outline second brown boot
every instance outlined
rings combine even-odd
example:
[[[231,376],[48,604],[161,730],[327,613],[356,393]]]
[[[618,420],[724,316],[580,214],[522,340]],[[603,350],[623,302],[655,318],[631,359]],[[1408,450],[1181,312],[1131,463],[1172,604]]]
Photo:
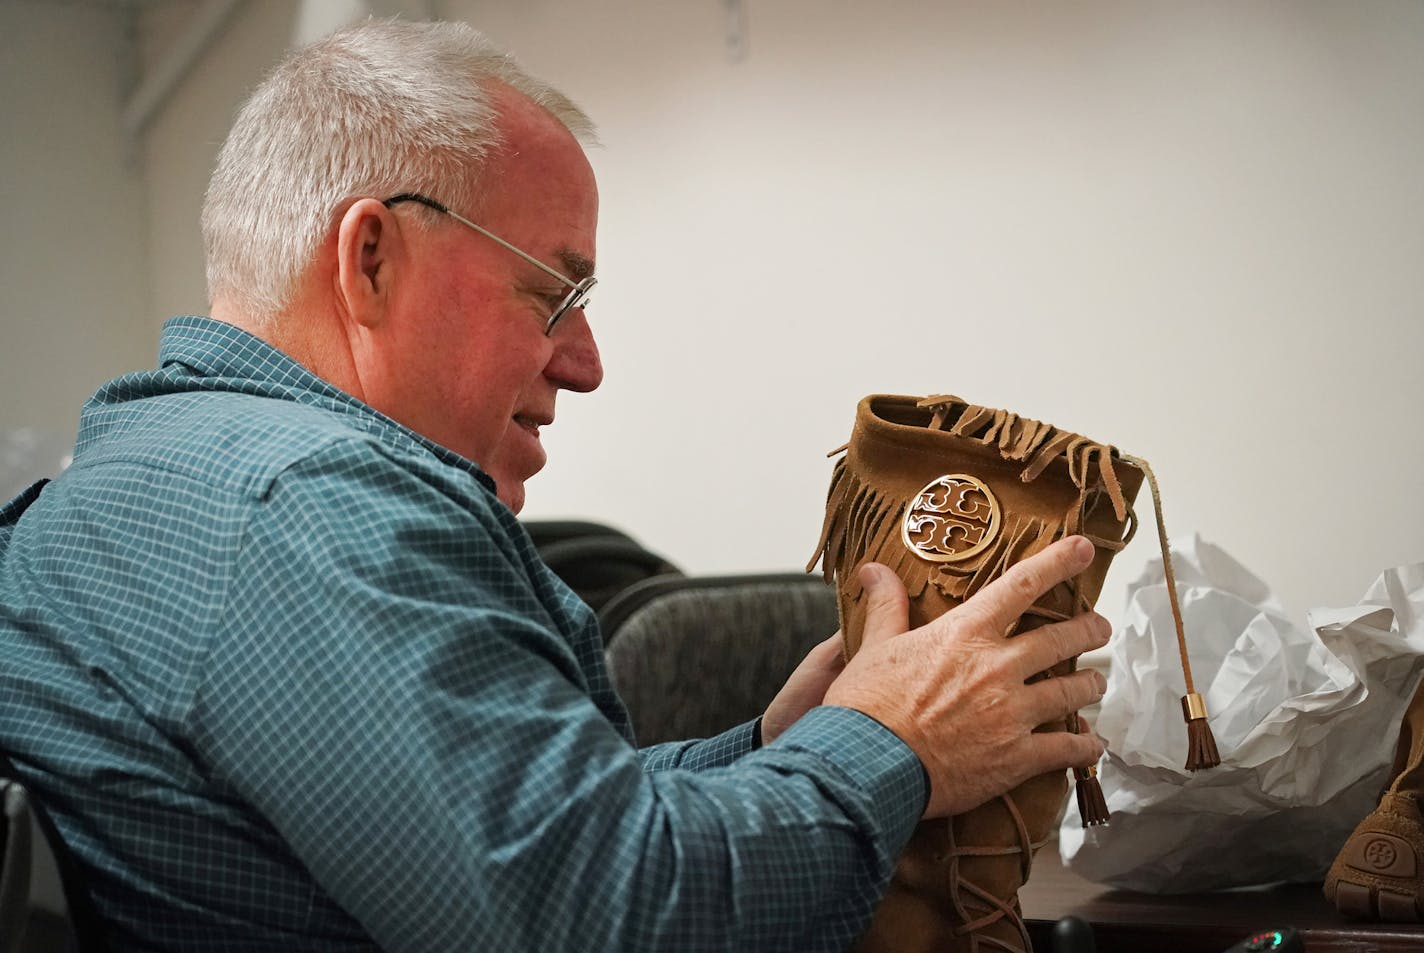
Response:
[[[1424,919],[1424,811],[1420,811],[1424,796],[1424,686],[1419,687],[1403,718],[1393,771],[1393,779],[1377,808],[1356,827],[1329,870],[1324,885],[1325,896],[1348,918],[1394,922],[1419,922]]]

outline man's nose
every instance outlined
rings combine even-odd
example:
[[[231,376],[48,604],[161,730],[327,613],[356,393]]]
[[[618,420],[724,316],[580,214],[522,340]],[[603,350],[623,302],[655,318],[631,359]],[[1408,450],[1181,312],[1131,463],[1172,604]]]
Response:
[[[561,388],[577,392],[588,392],[597,388],[604,377],[598,349],[583,308],[572,310],[562,318],[551,335],[555,348],[545,372],[546,376]]]

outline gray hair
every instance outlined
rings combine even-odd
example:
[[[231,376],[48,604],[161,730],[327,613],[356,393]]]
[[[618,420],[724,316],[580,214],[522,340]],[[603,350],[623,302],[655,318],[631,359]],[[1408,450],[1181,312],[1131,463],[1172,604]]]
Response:
[[[478,174],[481,163],[501,142],[489,86],[502,83],[541,106],[585,143],[593,140],[593,124],[566,96],[525,72],[509,54],[467,24],[371,19],[302,48],[276,67],[243,105],[222,148],[206,194],[202,215],[209,299],[229,299],[257,321],[268,321],[288,304],[299,280],[346,202],[361,197],[384,198],[408,191],[426,191],[443,203],[470,212],[479,199]]]

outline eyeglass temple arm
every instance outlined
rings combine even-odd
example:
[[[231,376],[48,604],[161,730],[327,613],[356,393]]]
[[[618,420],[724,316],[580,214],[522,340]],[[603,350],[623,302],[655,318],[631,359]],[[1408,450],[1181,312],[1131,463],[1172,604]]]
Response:
[[[403,193],[386,200],[382,203],[388,207],[401,202],[416,202],[448,215],[493,241],[544,272],[556,278],[565,285],[576,290],[581,286],[537,259],[439,202],[418,193]]]

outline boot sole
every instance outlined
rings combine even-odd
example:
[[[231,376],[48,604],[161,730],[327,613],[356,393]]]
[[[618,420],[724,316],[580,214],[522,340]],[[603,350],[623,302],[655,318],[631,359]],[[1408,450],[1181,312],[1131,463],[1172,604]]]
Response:
[[[1374,920],[1384,922],[1416,923],[1422,921],[1414,895],[1370,887],[1365,884],[1346,881],[1342,879],[1336,884],[1334,902],[1337,909],[1344,916],[1355,919]]]
[[[1421,922],[1419,896],[1421,868],[1413,845],[1405,839],[1380,830],[1356,831],[1336,861],[1332,900],[1338,911],[1346,917],[1387,922]]]

